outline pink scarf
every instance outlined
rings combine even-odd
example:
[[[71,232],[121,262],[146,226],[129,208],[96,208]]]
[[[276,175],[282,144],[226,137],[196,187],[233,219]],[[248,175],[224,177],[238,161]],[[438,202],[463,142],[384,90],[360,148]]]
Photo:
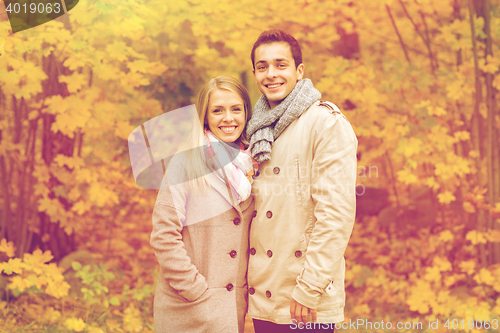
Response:
[[[251,156],[250,149],[245,149],[243,143],[238,140],[238,144],[234,143],[227,143],[220,140],[209,130],[205,128],[206,143],[208,147],[205,152],[209,169],[220,179],[233,189],[238,195],[238,203],[240,203],[248,198],[251,193],[251,185],[253,182],[253,178],[256,174],[259,168],[259,164]]]

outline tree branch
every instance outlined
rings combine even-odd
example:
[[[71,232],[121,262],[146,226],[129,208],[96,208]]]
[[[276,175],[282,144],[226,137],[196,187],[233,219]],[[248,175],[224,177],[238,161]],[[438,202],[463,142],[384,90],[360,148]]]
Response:
[[[395,22],[389,7],[387,4],[385,6],[394,28],[404,52],[406,58],[409,64],[410,63],[411,65],[411,61],[409,57],[407,52],[406,47],[402,38],[401,34],[400,34]]]
[[[413,20],[409,14],[402,0],[398,0],[404,10],[405,14],[412,24],[416,30],[417,33],[421,38],[426,46],[428,50],[431,64],[431,69],[434,74],[435,69],[434,64],[434,57],[431,50],[430,43],[422,34]]]

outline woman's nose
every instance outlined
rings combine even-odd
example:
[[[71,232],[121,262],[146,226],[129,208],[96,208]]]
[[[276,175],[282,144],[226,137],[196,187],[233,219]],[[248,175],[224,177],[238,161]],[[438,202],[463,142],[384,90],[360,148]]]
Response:
[[[233,116],[230,111],[226,111],[224,115],[224,116],[223,120],[225,121],[229,121],[228,122],[233,120],[234,119]]]

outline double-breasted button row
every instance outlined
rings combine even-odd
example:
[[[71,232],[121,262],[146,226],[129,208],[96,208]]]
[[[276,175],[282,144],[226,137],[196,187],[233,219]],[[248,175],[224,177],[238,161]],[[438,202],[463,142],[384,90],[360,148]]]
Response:
[[[255,289],[252,287],[251,286],[248,290],[248,291],[250,295],[254,295],[255,293]],[[270,291],[268,289],[266,292],[266,296],[267,298],[271,298],[272,295]]]
[[[296,251],[295,253],[295,257],[300,258],[302,255],[302,251]],[[256,253],[256,249],[255,248],[251,248],[250,250],[250,254],[253,255],[257,254]],[[267,255],[270,259],[273,255],[273,252],[270,250],[267,251]],[[236,257],[236,252],[237,251],[233,251],[232,250],[231,255],[234,259],[235,255]],[[234,257],[233,256],[232,252],[234,252]]]
[[[273,215],[271,211],[267,211],[266,213],[266,217],[269,218],[271,218]]]
[[[228,291],[232,291],[234,287],[230,282],[226,287],[226,288]]]
[[[233,250],[229,253],[231,257],[231,258],[235,258],[237,255],[237,251]]]
[[[240,218],[237,217],[233,219],[234,226],[235,225],[239,225],[241,222]]]

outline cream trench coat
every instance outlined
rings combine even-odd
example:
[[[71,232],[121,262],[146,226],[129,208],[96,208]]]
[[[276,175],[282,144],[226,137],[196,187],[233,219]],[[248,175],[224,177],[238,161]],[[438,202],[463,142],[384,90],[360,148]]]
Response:
[[[317,101],[296,120],[288,126],[273,144],[270,160],[260,165],[260,174],[254,181],[252,190],[255,197],[256,216],[253,220],[250,233],[250,254],[248,274],[249,300],[249,317],[284,324],[291,324],[290,305],[292,296],[297,302],[318,311],[318,321],[338,322],[344,320],[345,291],[344,287],[345,269],[344,253],[354,225],[356,200],[355,189],[357,162],[356,157],[357,139],[350,124],[334,104]]]
[[[196,193],[181,180],[185,176],[182,163],[174,160],[167,171],[167,188],[159,191],[153,214],[153,229],[150,240],[160,265],[160,272],[154,299],[154,324],[156,333],[210,333],[214,332],[235,333],[244,331],[244,320],[247,309],[247,289],[246,276],[248,261],[248,241],[249,225],[254,213],[254,204],[252,196],[240,204],[234,203],[225,184],[213,175],[207,176],[211,185],[205,193]]]

